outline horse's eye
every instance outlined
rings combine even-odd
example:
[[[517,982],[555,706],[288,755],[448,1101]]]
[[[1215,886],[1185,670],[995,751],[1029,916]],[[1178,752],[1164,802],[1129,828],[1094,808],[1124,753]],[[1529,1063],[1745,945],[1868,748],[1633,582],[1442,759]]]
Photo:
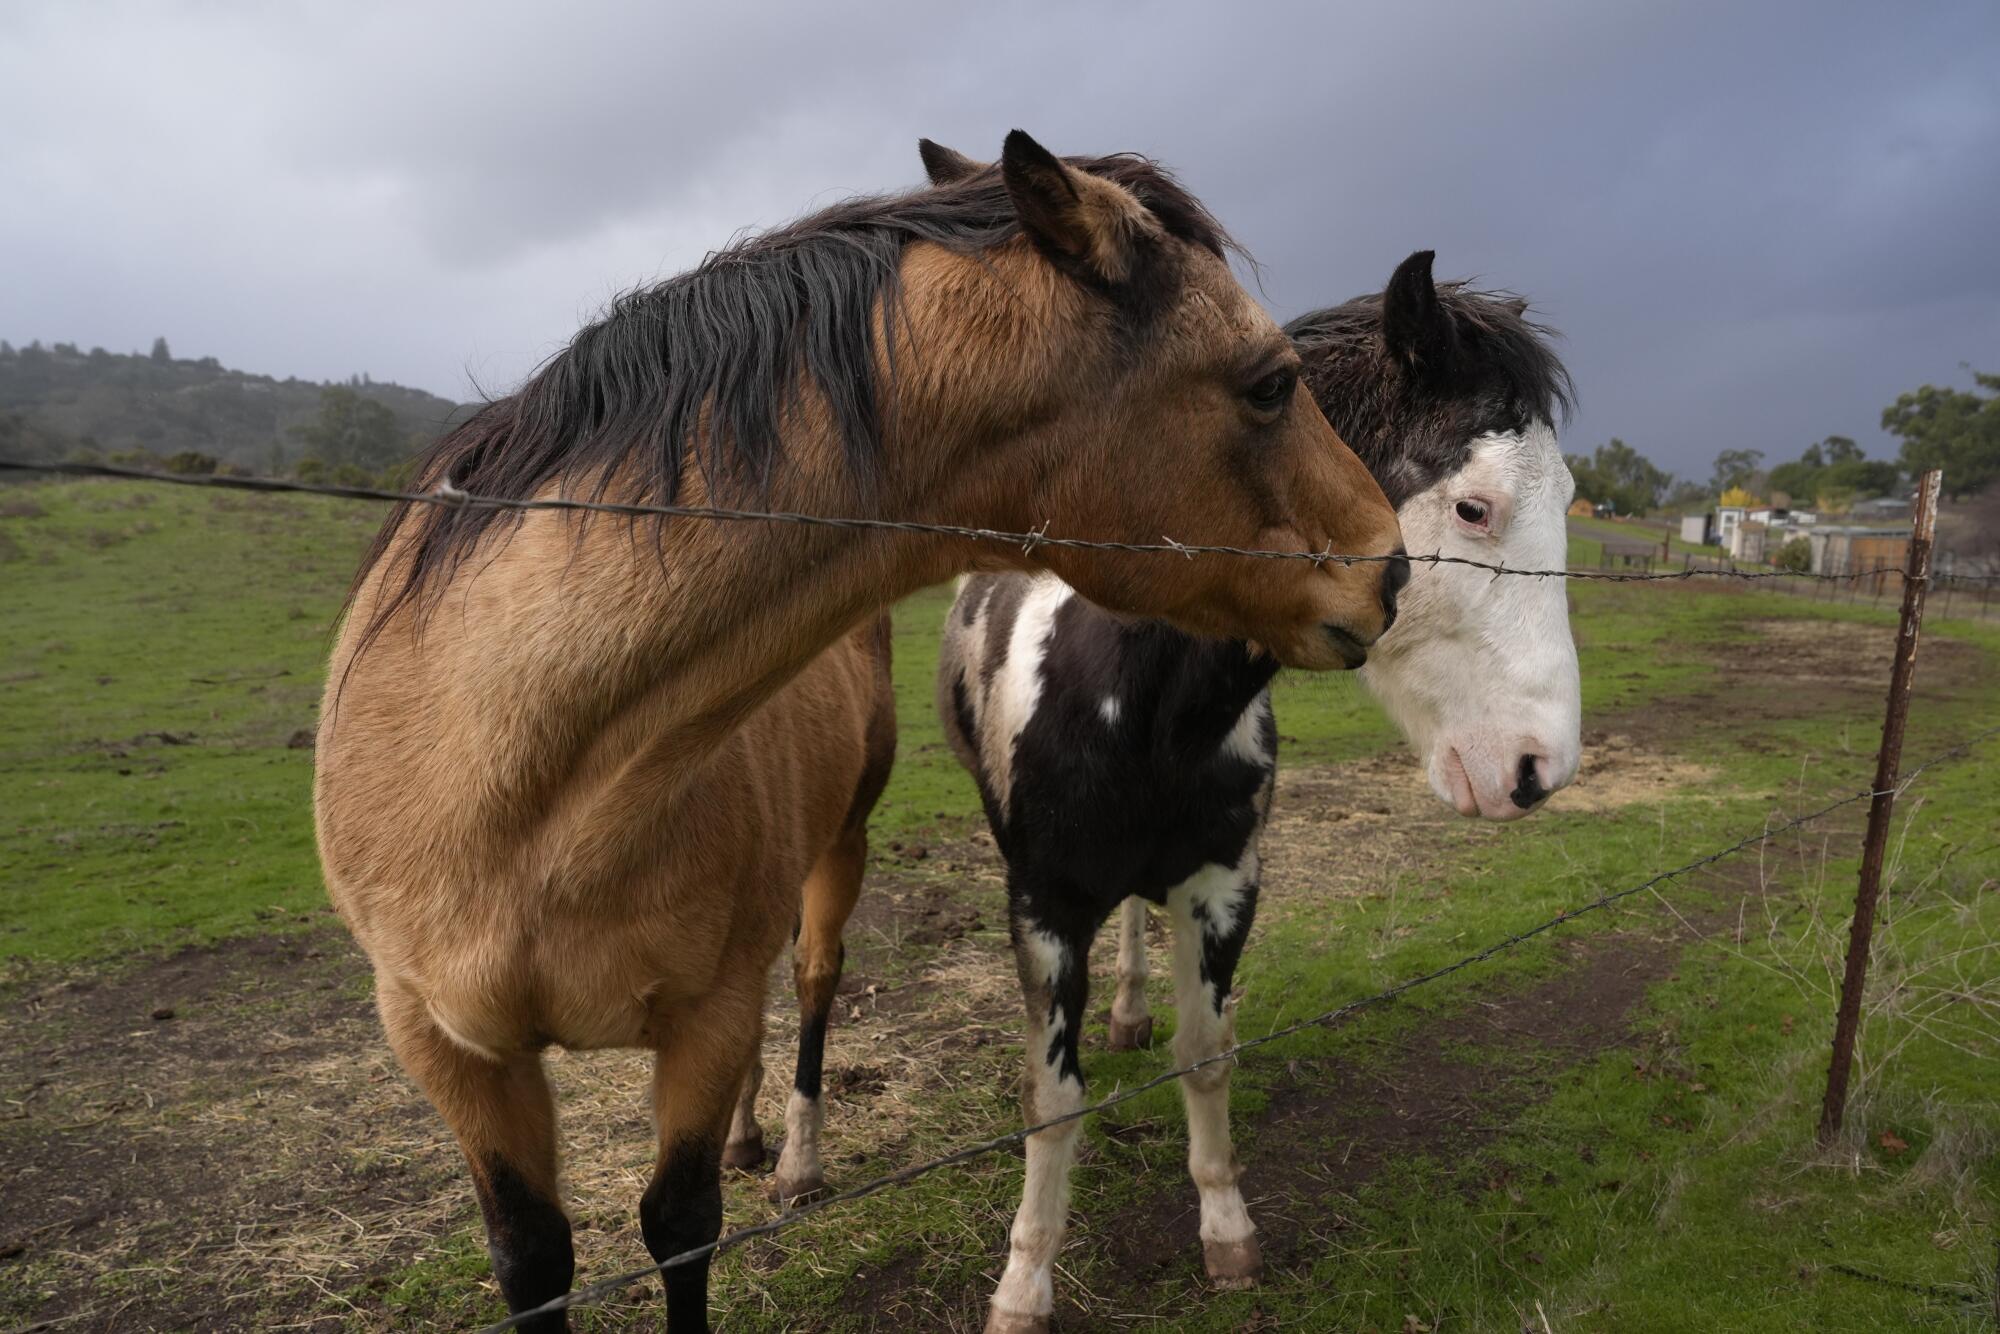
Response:
[[[1252,385],[1245,394],[1246,400],[1253,409],[1265,413],[1275,412],[1284,406],[1292,396],[1298,380],[1296,369],[1286,368],[1267,375]]]
[[[1488,517],[1488,508],[1484,503],[1474,500],[1460,500],[1455,507],[1457,516],[1466,523],[1475,527],[1484,525]]]

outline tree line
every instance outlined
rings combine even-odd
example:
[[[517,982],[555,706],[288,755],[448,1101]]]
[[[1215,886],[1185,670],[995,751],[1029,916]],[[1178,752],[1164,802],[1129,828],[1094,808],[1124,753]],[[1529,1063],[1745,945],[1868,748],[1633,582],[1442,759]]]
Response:
[[[37,460],[86,459],[197,472],[340,474],[345,481],[379,480],[466,412],[458,403],[357,373],[344,383],[283,380],[227,369],[214,358],[178,359],[163,337],[147,353],[120,354],[58,342],[17,347],[0,340],[0,453]]]
[[[1853,439],[1835,434],[1807,447],[1798,457],[1766,468],[1764,451],[1734,448],[1718,453],[1707,481],[1675,478],[1616,437],[1589,454],[1565,455],[1580,497],[1620,515],[1642,516],[1658,510],[1683,511],[1709,507],[1730,491],[1764,502],[1781,492],[1797,507],[1842,514],[1860,500],[1893,494],[1904,480],[1932,469],[1943,469],[1946,494],[1955,499],[1979,494],[2000,477],[2000,375],[1973,371],[1974,390],[1926,384],[1902,395],[1882,413],[1882,429],[1901,440],[1898,460],[1871,460]]]
[[[162,336],[143,357],[60,343],[17,348],[0,339],[0,454],[32,460],[92,459],[185,472],[257,472],[358,485],[401,482],[411,456],[466,410],[444,399],[356,374],[345,385],[278,380],[225,369],[213,358],[178,360]],[[1732,491],[1765,502],[1780,492],[1795,506],[1839,514],[1860,500],[1892,494],[1903,480],[1939,467],[1953,499],[1978,494],[2000,477],[2000,375],[1974,371],[1972,390],[1924,384],[1883,410],[1882,427],[1902,442],[1897,461],[1868,459],[1854,439],[1833,434],[1768,469],[1760,449],[1728,449],[1718,454],[1707,480],[1676,478],[1615,436],[1589,454],[1565,455],[1579,497],[1622,516],[1707,508]]]

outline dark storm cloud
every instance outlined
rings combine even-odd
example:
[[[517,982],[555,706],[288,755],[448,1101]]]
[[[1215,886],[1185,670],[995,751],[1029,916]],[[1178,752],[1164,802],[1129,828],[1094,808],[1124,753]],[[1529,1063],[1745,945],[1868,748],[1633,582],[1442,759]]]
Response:
[[[1989,2],[1838,13],[1823,4],[1614,6],[1592,3],[1507,6],[1241,6],[955,7],[709,6],[685,16],[654,6],[368,6],[9,7],[0,11],[0,253],[6,257],[0,335],[134,347],[166,332],[180,352],[317,378],[363,370],[458,395],[514,380],[614,291],[684,267],[743,226],[767,225],[845,193],[913,183],[919,133],[986,157],[1017,123],[1062,152],[1141,149],[1173,165],[1259,256],[1268,301],[1283,316],[1378,286],[1411,248],[1436,247],[1440,269],[1523,291],[1563,329],[1584,400],[1568,448],[1619,434],[1678,472],[1702,474],[1717,449],[1749,446],[1781,457],[1832,431],[1889,450],[1874,422],[1899,390],[2000,360],[2000,255],[1989,236],[2000,211],[2000,13]]]

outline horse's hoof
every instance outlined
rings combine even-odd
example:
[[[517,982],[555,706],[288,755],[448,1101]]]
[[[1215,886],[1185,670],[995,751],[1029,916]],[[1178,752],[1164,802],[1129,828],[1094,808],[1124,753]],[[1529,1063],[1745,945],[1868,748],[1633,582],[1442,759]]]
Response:
[[[1204,1241],[1204,1256],[1207,1272],[1213,1286],[1223,1290],[1234,1290],[1252,1287],[1261,1275],[1262,1267],[1261,1252],[1256,1238],[1253,1234],[1238,1242],[1218,1242]]]
[[[1004,1311],[990,1307],[984,1334],[1050,1334],[1050,1318],[1045,1315],[1030,1315]]]
[[[1109,1050],[1117,1052],[1150,1048],[1152,1037],[1152,1017],[1147,1015],[1132,1023],[1123,1022],[1113,1016],[1109,1024]]]
[[[771,1192],[772,1199],[783,1207],[790,1208],[806,1203],[825,1190],[825,1183],[822,1175],[816,1173],[809,1176],[797,1178],[774,1177]]]
[[[758,1133],[754,1136],[738,1141],[731,1141],[725,1144],[721,1160],[724,1167],[744,1171],[753,1171],[763,1165],[766,1155],[762,1134]]]

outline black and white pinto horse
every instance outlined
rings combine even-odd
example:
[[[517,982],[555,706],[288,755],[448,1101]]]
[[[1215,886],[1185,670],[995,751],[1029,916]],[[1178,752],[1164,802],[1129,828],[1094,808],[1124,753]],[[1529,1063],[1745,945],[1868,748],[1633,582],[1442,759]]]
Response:
[[[946,626],[937,693],[949,742],[975,778],[1008,873],[1011,931],[1029,1021],[1024,1111],[1030,1123],[1066,1114],[1086,1100],[1077,1044],[1086,1006],[1087,950],[1106,919],[1123,904],[1112,1046],[1146,1043],[1144,904],[1163,905],[1172,921],[1177,1063],[1196,1063],[1234,1044],[1231,985],[1259,897],[1259,837],[1271,809],[1277,745],[1269,688],[1278,664],[1249,644],[1205,640],[1094,608],[1053,576],[976,575],[963,583]],[[1408,550],[1536,569],[1562,568],[1572,484],[1554,429],[1570,398],[1569,378],[1521,300],[1432,281],[1430,252],[1418,252],[1399,267],[1385,292],[1302,317],[1290,326],[1303,382],[1397,507]],[[1419,562],[1399,600],[1400,616],[1361,674],[1422,757],[1435,793],[1466,816],[1517,819],[1572,779],[1579,759],[1579,680],[1562,581],[1495,577],[1480,568]],[[1047,1329],[1079,1123],[1033,1135],[1007,1265],[989,1312],[988,1333]],[[1248,1285],[1262,1266],[1228,1131],[1228,1062],[1182,1080],[1207,1273],[1221,1286]]]

